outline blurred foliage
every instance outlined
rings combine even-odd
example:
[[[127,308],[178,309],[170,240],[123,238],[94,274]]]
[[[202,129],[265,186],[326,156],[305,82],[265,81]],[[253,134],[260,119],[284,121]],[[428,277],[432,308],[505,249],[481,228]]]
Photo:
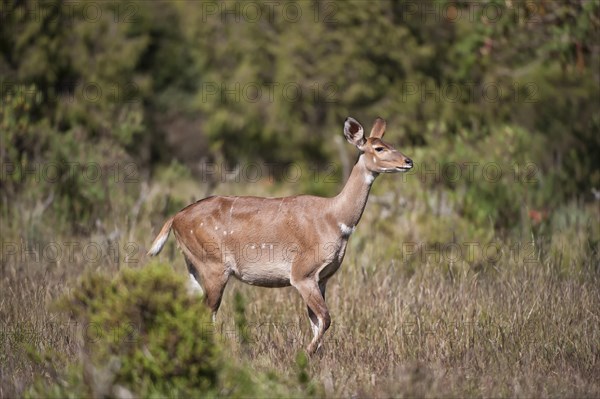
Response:
[[[464,1],[294,2],[245,1],[72,3],[2,0],[0,34],[0,84],[2,88],[2,161],[22,165],[101,158],[103,165],[132,161],[147,171],[177,159],[193,171],[201,159],[227,163],[231,167],[248,162],[307,165],[321,169],[347,149],[334,140],[346,115],[355,115],[368,127],[376,114],[386,118],[392,132],[387,140],[400,141],[415,155],[415,162],[484,163],[501,159],[507,166],[522,158],[534,165],[539,184],[526,188],[505,176],[496,184],[472,186],[459,182],[439,181],[433,184],[466,193],[459,205],[470,222],[509,227],[518,221],[519,203],[534,208],[551,208],[572,198],[592,199],[592,189],[600,188],[600,60],[597,39],[600,26],[599,1]],[[108,191],[65,177],[51,189],[70,219],[89,225],[101,211]],[[29,178],[3,173],[0,182],[6,202],[15,198]],[[333,194],[335,186],[307,181],[301,186],[313,193]],[[41,199],[49,197],[50,188],[36,190]]]
[[[233,363],[223,354],[217,331],[210,318],[210,312],[198,297],[188,295],[184,279],[169,266],[154,263],[141,270],[125,269],[113,279],[101,274],[90,274],[83,278],[78,287],[56,304],[56,308],[69,313],[84,329],[81,364],[73,364],[63,374],[55,370],[51,373],[55,378],[50,383],[40,378],[28,393],[29,397],[117,397],[125,395],[136,397],[177,397],[184,396],[207,397],[263,397],[267,396],[304,397],[316,395],[317,390],[304,369],[300,369],[302,385],[296,390],[271,373],[260,372],[238,363]],[[43,362],[47,356],[39,356],[39,361]]]

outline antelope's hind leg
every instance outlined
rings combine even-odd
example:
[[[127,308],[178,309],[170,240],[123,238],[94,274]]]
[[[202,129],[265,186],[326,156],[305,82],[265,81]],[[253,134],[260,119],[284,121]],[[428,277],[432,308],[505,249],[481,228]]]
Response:
[[[202,264],[196,259],[186,256],[185,257],[186,262],[190,276],[190,290],[197,293],[202,293],[205,304],[209,307],[212,313],[212,318],[215,322],[216,314],[220,306],[224,290],[229,278],[229,274],[218,271],[222,269],[220,264]]]
[[[187,256],[184,255],[185,260],[189,273],[188,292],[193,295],[204,296],[204,290],[200,282],[200,278],[196,270],[196,269]]]

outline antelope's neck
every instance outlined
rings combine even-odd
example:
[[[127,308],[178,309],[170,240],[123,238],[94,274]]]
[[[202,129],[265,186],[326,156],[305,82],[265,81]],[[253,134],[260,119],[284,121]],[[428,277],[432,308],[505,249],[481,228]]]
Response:
[[[347,228],[353,229],[358,223],[362,215],[367,202],[371,186],[377,175],[366,168],[363,158],[365,155],[361,154],[358,161],[353,168],[350,176],[343,189],[337,196],[333,198],[333,211],[339,224],[343,224]]]

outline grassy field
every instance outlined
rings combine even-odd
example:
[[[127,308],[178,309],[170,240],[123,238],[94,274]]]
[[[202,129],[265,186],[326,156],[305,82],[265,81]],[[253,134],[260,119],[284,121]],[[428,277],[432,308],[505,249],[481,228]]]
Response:
[[[424,188],[417,176],[399,177],[379,177],[362,220],[350,241],[344,264],[328,285],[327,300],[333,322],[321,350],[311,358],[307,369],[310,380],[328,397],[463,397],[600,397],[600,273],[598,253],[600,211],[597,204],[567,204],[536,222],[523,210],[522,225],[500,235],[489,227],[471,228],[450,206],[441,206],[445,193]],[[124,268],[143,268],[148,261],[144,254],[168,214],[193,199],[202,197],[207,188],[190,178],[173,180],[165,173],[149,183],[117,188],[107,209],[106,217],[97,221],[94,231],[76,231],[47,216],[43,203],[23,201],[9,205],[2,217],[2,253],[0,293],[0,397],[21,396],[36,378],[55,381],[63,367],[81,357],[82,338],[93,343],[93,332],[52,311],[52,303],[73,287],[84,271],[100,271],[112,275]],[[230,281],[213,331],[229,358],[247,362],[253,369],[269,371],[295,382],[297,352],[309,343],[311,335],[304,304],[294,289],[263,289]],[[288,195],[301,189],[298,184],[235,183],[219,184],[216,194]],[[185,274],[185,266],[172,237],[159,258]],[[235,294],[244,298],[246,325],[244,332],[235,327]],[[52,353],[49,370],[31,353]]]

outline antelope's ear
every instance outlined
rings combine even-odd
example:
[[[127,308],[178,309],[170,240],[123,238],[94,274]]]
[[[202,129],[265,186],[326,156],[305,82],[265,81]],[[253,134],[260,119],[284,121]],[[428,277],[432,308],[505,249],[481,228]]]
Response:
[[[384,136],[386,127],[386,121],[380,117],[377,117],[375,121],[372,129],[369,137],[380,138],[380,139]]]
[[[344,124],[344,135],[349,142],[357,147],[357,148],[362,149],[366,141],[364,134],[364,130],[361,124],[356,120],[350,117],[347,117]]]

